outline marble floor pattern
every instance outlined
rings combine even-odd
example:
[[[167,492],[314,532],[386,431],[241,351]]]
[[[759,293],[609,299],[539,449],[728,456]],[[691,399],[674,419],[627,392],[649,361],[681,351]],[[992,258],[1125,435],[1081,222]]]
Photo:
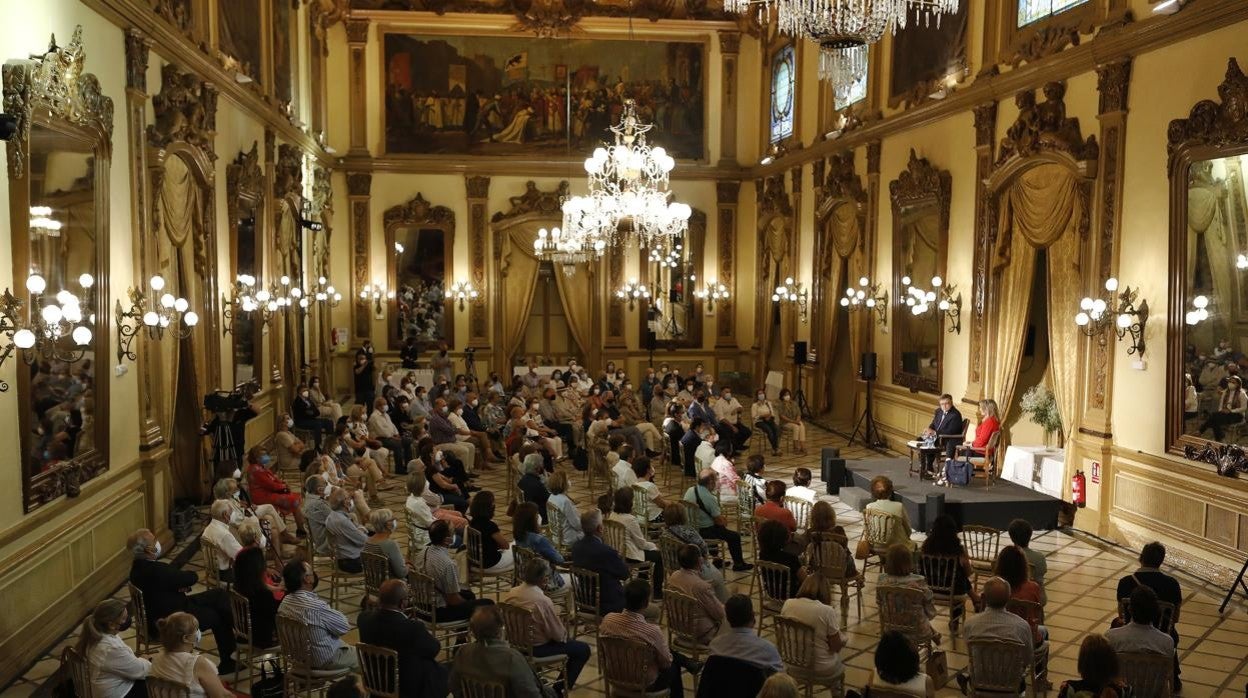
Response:
[[[1080,640],[1088,632],[1104,632],[1115,613],[1117,579],[1137,569],[1133,553],[1076,532],[1042,532],[1032,545],[1048,557],[1046,621],[1051,637],[1049,678],[1056,688],[1066,678],[1077,677],[1076,664]],[[1184,697],[1243,696],[1248,682],[1248,607],[1240,600],[1219,615],[1220,593],[1180,573],[1185,596],[1179,627]],[[861,688],[870,676],[879,633],[875,599],[874,569],[866,584],[861,618],[855,603],[851,605],[843,659],[847,667],[846,686]],[[841,448],[842,455],[850,459],[879,456],[859,445],[846,447],[846,437],[812,426],[809,430],[808,455],[767,456],[766,475],[790,483],[794,468],[806,466],[819,476],[819,448],[832,446]],[[0,695],[16,698],[46,693],[45,681],[57,671],[61,649],[77,641],[77,629],[52,646]],[[947,611],[933,622],[943,638],[941,647],[947,654],[950,673],[966,666],[965,641],[950,642]],[[606,695],[594,654],[571,695],[578,697]],[[477,481],[500,495],[497,522],[509,534],[510,522],[504,514],[505,470],[496,466]],[[852,541],[861,536],[862,516],[828,495]],[[401,517],[406,493],[401,484],[382,493],[383,503]],[[582,509],[592,502],[584,475],[572,476],[572,497]],[[359,610],[359,592],[353,592],[339,607],[354,622]],[[676,495],[680,486],[678,473],[666,482],[661,471],[657,479],[665,495]],[[747,593],[749,574],[728,573],[730,588]],[[953,680],[937,693],[942,696],[961,695]],[[186,563],[189,569],[202,570],[202,557],[197,553]],[[210,632],[204,636],[203,651],[213,653],[215,645]],[[318,593],[328,599],[328,574],[323,574]],[[175,558],[191,541],[183,540],[167,556]],[[124,584],[114,595],[119,599],[129,598]],[[686,695],[692,695],[692,678],[685,676]],[[405,549],[405,527],[400,526],[397,536]],[[298,479],[291,473],[286,478],[294,488]],[[357,631],[353,629],[345,640],[354,642]],[[234,685],[235,690],[246,693],[247,685]],[[123,635],[132,645],[132,629]],[[747,556],[753,543],[746,538]]]

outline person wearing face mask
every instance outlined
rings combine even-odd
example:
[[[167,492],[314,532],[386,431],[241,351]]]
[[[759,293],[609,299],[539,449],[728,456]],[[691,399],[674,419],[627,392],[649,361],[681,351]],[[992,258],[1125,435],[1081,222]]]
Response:
[[[451,377],[454,361],[449,355],[449,351],[446,342],[439,342],[437,351],[430,361],[430,367],[433,371],[434,375],[436,381],[449,381]]]
[[[465,410],[463,403],[458,397],[450,397],[447,401],[448,410],[446,417],[456,432],[456,440],[461,443],[468,443],[472,445],[478,459],[477,466],[485,468],[485,464],[498,461],[492,452],[488,436],[481,432],[474,433],[468,424],[464,416]]]
[[[221,666],[214,666],[210,658],[197,652],[202,639],[200,624],[194,616],[188,613],[178,612],[158,621],[159,635],[162,648],[151,661],[150,676],[166,680],[187,687],[190,698],[232,698],[233,694],[220,680],[219,674],[228,673],[221,670]]]
[[[271,504],[280,514],[293,516],[297,525],[296,535],[301,538],[305,535],[305,522],[300,508],[301,498],[273,471],[277,464],[263,447],[253,447],[247,453],[247,479],[250,498],[255,505]]]
[[[607,413],[610,419],[610,433],[622,435],[632,446],[635,452],[640,453],[646,452],[646,444],[638,427],[629,425],[623,417],[615,393],[607,390],[603,395],[603,408]]]
[[[312,433],[316,447],[319,448],[321,435],[332,431],[334,423],[330,420],[321,417],[320,411],[311,398],[310,388],[304,384],[300,384],[297,388],[295,398],[291,404],[289,417],[293,418],[292,426]]]
[[[397,530],[398,522],[391,510],[387,508],[373,510],[369,515],[369,524],[373,533],[367,539],[362,551],[363,553],[379,555],[389,561],[391,578],[400,579],[406,579],[408,570],[403,554],[398,544],[393,538],[392,534]]]
[[[234,511],[227,501],[215,500],[210,507],[210,521],[201,534],[202,540],[215,546],[214,560],[207,561],[207,563],[216,565],[220,579],[226,582],[234,582],[233,561],[242,547],[230,528],[231,519]]]
[[[361,611],[357,619],[361,642],[394,650],[398,654],[399,698],[443,698],[451,693],[448,687],[448,668],[438,662],[442,647],[439,641],[432,636],[421,621],[408,617],[407,612],[409,591],[406,583],[399,579],[389,579],[379,586],[377,608]]]
[[[489,469],[484,460],[483,454],[478,454],[475,446],[471,441],[459,441],[459,432],[449,419],[450,409],[448,401],[440,397],[434,401],[434,409],[430,414],[427,420],[427,431],[435,446],[435,450],[447,452],[454,456],[463,464],[472,466],[472,471]]]
[[[789,389],[785,388],[780,391],[780,401],[776,408],[776,412],[781,428],[787,430],[791,430],[796,451],[800,455],[806,455],[806,431],[799,406],[792,398],[792,394]]]
[[[402,434],[389,416],[390,405],[385,398],[379,397],[374,402],[374,409],[367,421],[369,435],[381,442],[384,447],[394,454],[397,474],[406,474],[406,464],[411,455],[411,439]]]
[[[131,621],[127,603],[117,599],[106,599],[97,606],[92,614],[84,621],[77,645],[78,654],[87,661],[93,695],[97,698],[140,698],[147,695],[144,679],[148,675],[151,665],[150,661],[136,656],[134,651],[117,635],[130,627]]]
[[[309,382],[309,397],[317,409],[320,417],[335,423],[343,416],[343,410],[340,403],[330,399],[322,389],[321,379],[317,377],[312,377]]]
[[[643,405],[648,405],[656,392],[661,392],[662,381],[657,375],[653,366],[646,368],[646,373],[640,385],[640,396]]]
[[[309,646],[312,668],[319,670],[354,669],[357,665],[357,656],[354,648],[342,641],[341,637],[350,630],[350,624],[345,615],[333,608],[314,591],[319,580],[311,564],[298,558],[284,565],[282,572],[286,594],[279,606],[278,616],[297,620],[308,626],[310,637]]]
[[[384,447],[379,439],[370,434],[365,406],[356,404],[352,409],[347,421],[337,427],[336,432],[340,440],[353,450],[355,455],[369,458],[376,462],[389,464],[391,453],[390,449]]]
[[[363,571],[360,555],[367,540],[367,534],[364,528],[356,523],[349,515],[354,507],[354,503],[348,493],[342,488],[336,488],[327,496],[331,512],[326,519],[326,531],[332,535],[336,548],[332,551],[337,567],[344,572],[355,573]]]
[[[363,405],[370,409],[376,396],[376,372],[372,354],[362,349],[356,353],[353,369],[355,399],[356,405]]]
[[[771,445],[773,457],[781,455],[779,448],[779,425],[773,405],[767,398],[765,389],[761,389],[756,392],[755,400],[751,406],[751,418],[756,428],[763,432]]]
[[[672,401],[667,404],[662,422],[662,430],[669,440],[669,450],[671,464],[681,468],[683,463],[681,442],[686,433],[688,423],[685,418],[682,404],[676,401]]]
[[[734,397],[730,388],[725,387],[720,390],[720,399],[713,405],[713,411],[718,423],[717,430],[722,440],[732,443],[736,451],[743,451],[752,433],[751,429],[740,422],[740,415],[743,410],[741,403]]]
[[[681,461],[683,472],[686,477],[696,477],[699,467],[696,454],[703,442],[703,434],[706,430],[704,419],[697,417],[689,419],[689,424],[680,440]],[[711,451],[713,455],[713,445]]]
[[[663,436],[661,431],[653,424],[645,419],[645,409],[637,394],[634,390],[631,380],[626,379],[621,382],[618,402],[622,425],[637,429],[643,440],[647,456],[656,457],[661,454]]]
[[[519,423],[523,426],[524,432],[527,438],[537,441],[545,452],[554,460],[562,460],[564,456],[564,442],[553,429],[546,426],[540,414],[540,402],[532,399],[528,404],[527,410],[520,418]]]
[[[684,382],[683,387],[676,395],[677,399],[681,400],[687,407],[691,406],[696,400],[698,391],[695,383],[691,378]]]
[[[235,666],[232,655],[236,647],[229,598],[225,589],[216,588],[190,595],[184,592],[198,583],[198,576],[194,571],[183,570],[158,561],[162,551],[161,545],[150,530],[143,528],[136,531],[127,539],[127,546],[134,557],[128,580],[143,593],[146,615],[149,620],[149,632],[157,632],[156,621],[174,614],[190,615],[195,628],[202,626],[213,632],[222,662],[216,669],[220,674],[233,673]]]
[[[331,554],[326,533],[326,522],[331,511],[329,504],[324,495],[326,484],[320,476],[309,476],[306,481],[303,489],[304,501],[302,509],[309,526],[309,531],[316,553],[320,555],[327,555]]]
[[[296,424],[289,414],[279,414],[277,418],[277,430],[274,436],[275,452],[279,470],[290,470],[297,469],[300,459],[305,451],[305,444],[291,430]]]
[[[409,415],[420,424],[426,419],[432,408],[426,388],[420,385],[414,385],[412,391],[414,396],[409,407]]]
[[[555,387],[549,386],[542,390],[541,398],[538,402],[538,413],[541,418],[543,425],[553,430],[565,445],[574,443],[574,433],[571,419],[562,419],[567,415],[559,411],[557,397],[557,391]]]

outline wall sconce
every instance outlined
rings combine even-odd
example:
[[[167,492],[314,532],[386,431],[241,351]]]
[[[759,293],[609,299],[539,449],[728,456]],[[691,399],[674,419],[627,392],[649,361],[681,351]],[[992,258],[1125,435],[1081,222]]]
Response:
[[[468,281],[457,281],[453,282],[445,294],[445,299],[456,301],[461,312],[465,310],[467,300],[476,301],[479,295],[477,289]]]
[[[902,276],[901,283],[907,287],[904,297],[904,303],[915,317],[926,315],[934,310],[933,318],[939,318],[939,313],[946,316],[951,322],[947,332],[961,334],[960,312],[962,304],[961,293],[953,294],[957,287],[953,285],[946,285],[940,276],[932,277],[931,284],[934,290],[926,291],[912,285],[910,277]]]
[[[882,326],[886,325],[886,309],[888,302],[888,295],[886,290],[881,289],[880,284],[872,284],[866,276],[859,278],[857,291],[851,287],[847,288],[845,296],[840,299],[840,305],[850,312],[873,310],[878,314],[878,323]]]
[[[1075,322],[1087,336],[1092,337],[1105,333],[1110,328],[1111,318],[1115,318],[1114,325],[1118,339],[1123,339],[1129,332],[1131,336],[1131,344],[1128,348],[1128,354],[1143,354],[1145,350],[1144,332],[1148,315],[1147,301],[1141,300],[1137,308],[1135,302],[1139,291],[1124,287],[1119,294],[1119,281],[1112,277],[1105,282],[1104,287],[1109,294],[1109,300],[1086,297],[1081,300],[1080,305],[1081,310],[1075,317]]]
[[[394,249],[396,256],[404,254],[405,248],[401,243],[396,241],[394,244]]]
[[[387,292],[383,285],[377,284],[371,284],[363,288],[360,292],[359,297],[361,303],[366,304],[371,300],[373,305],[374,318],[380,320],[385,318],[383,301],[392,299],[396,296],[393,291]]]
[[[630,278],[629,282],[622,287],[616,292],[616,296],[622,300],[627,300],[628,308],[631,311],[635,309],[637,300],[643,298],[650,299],[650,292],[644,284],[639,284],[637,278]]]
[[[772,302],[788,302],[796,304],[800,322],[805,325],[808,321],[808,311],[809,293],[800,282],[796,282],[792,277],[787,277],[783,286],[777,286],[772,296]]]
[[[1187,325],[1192,326],[1196,325],[1203,321],[1208,319],[1209,315],[1208,307],[1209,299],[1203,295],[1198,295],[1192,300],[1193,310],[1188,311],[1185,315],[1185,321]]]
[[[149,281],[149,293],[145,293],[141,287],[129,289],[130,309],[124,310],[120,300],[116,302],[115,313],[118,337],[117,357],[119,365],[124,357],[133,361],[137,358],[132,345],[134,337],[144,328],[151,340],[161,340],[167,330],[172,331],[178,339],[187,338],[199,320],[198,314],[190,310],[188,301],[181,297],[175,297],[169,293],[161,293],[165,287],[165,281],[161,275],[155,275]]]
[[[322,276],[317,279],[317,284],[310,295],[317,302],[323,305],[327,305],[331,308],[337,307],[340,303],[342,299],[342,294],[336,290],[332,284],[328,284],[326,277]]]
[[[31,274],[26,281],[26,287],[31,295],[31,309],[40,309],[31,319],[29,325],[24,325],[21,311],[24,303],[7,289],[0,298],[0,336],[7,336],[11,342],[0,351],[0,367],[11,356],[14,348],[22,350],[23,360],[29,364],[40,358],[72,363],[81,360],[85,355],[93,336],[94,314],[83,316],[83,307],[90,308],[90,296],[95,280],[90,274],[84,273],[78,279],[81,290],[80,296],[63,289],[56,293],[51,304],[44,304],[43,299],[47,284],[45,279],[37,274]],[[8,390],[8,383],[0,380],[0,393]],[[72,347],[63,342],[64,337],[72,340]]]
[[[300,222],[301,227],[312,232],[321,232],[324,228],[322,223],[311,218],[312,214],[312,206],[310,200],[304,199],[301,205]]]
[[[694,291],[694,296],[706,303],[706,312],[709,314],[713,313],[716,301],[729,299],[729,290],[722,284],[718,283],[715,279],[711,279],[703,288]]]
[[[257,296],[261,294],[268,296],[267,292],[262,291],[258,293],[254,291],[258,281],[254,276],[247,274],[241,274],[237,276],[232,291],[233,297],[222,294],[223,335],[233,332],[235,319],[241,318],[249,318],[253,312],[261,311],[261,325],[267,324],[270,313]]]

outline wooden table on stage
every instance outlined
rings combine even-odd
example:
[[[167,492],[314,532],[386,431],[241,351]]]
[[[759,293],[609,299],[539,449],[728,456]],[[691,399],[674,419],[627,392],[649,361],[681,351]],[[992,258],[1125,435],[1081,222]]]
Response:
[[[918,473],[921,480],[924,478],[924,470],[920,459],[916,463],[916,456],[925,453],[934,453],[938,454],[942,450],[935,445],[927,446],[924,441],[913,440],[906,442],[909,449],[909,461],[910,459],[908,474],[911,475]]]

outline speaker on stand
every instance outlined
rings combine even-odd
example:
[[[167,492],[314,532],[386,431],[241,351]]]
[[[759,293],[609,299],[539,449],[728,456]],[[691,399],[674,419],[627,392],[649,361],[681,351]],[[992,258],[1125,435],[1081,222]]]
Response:
[[[877,376],[877,354],[873,352],[864,352],[861,356],[859,378],[867,383],[866,402],[863,413],[860,417],[849,439],[849,445],[853,445],[861,429],[864,445],[873,448],[883,448],[885,444],[873,417],[873,385]]]
[[[812,414],[804,394],[802,373],[804,367],[808,362],[808,343],[805,341],[795,341],[793,345],[793,350],[794,362],[797,370],[796,379],[796,388],[794,392],[794,399],[796,400],[800,413],[803,418],[812,418]]]

